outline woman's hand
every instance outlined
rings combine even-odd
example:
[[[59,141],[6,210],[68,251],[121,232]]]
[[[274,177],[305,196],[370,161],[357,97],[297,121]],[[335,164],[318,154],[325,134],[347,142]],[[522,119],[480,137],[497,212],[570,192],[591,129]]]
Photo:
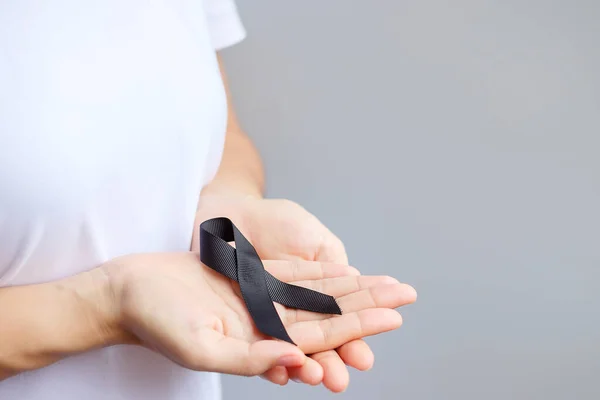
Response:
[[[207,219],[220,216],[228,216],[255,247],[260,257],[264,259],[307,260],[334,263],[346,265],[348,260],[343,243],[313,215],[292,201],[279,199],[263,199],[249,196],[245,197],[207,195],[201,198],[196,221],[192,249],[198,249],[198,224]],[[310,357],[318,363],[307,363],[301,368],[292,368],[274,367],[265,373],[264,377],[274,383],[286,384],[290,378],[314,385],[322,382],[311,378],[320,375],[325,386],[335,392],[343,391],[349,384],[349,375],[345,364],[361,370],[368,370],[373,366],[374,356],[368,345],[362,340],[358,339],[344,343],[338,348],[315,353]],[[345,274],[358,275],[358,271],[352,268],[347,268]],[[413,290],[410,301],[405,302],[410,304],[417,298]]]
[[[196,252],[129,255],[112,260],[100,268],[108,277],[119,326],[135,338],[138,343],[162,354],[179,364],[190,369],[249,376],[262,374],[276,367],[299,368],[317,361],[303,355],[331,350],[352,340],[398,328],[401,324],[401,316],[393,309],[414,300],[414,291],[410,286],[401,284],[389,277],[349,275],[350,268],[334,264],[300,261],[264,261],[265,268],[278,279],[335,296],[344,313],[339,317],[291,309],[275,304],[278,312],[290,336],[299,347],[265,337],[256,330],[239,292],[237,284],[202,264]],[[304,376],[306,380],[320,381],[321,376]],[[305,371],[314,371],[319,369],[309,368]]]
[[[198,245],[198,225],[205,220],[215,217],[224,216],[230,218],[253,245],[262,259],[277,260],[292,260],[296,259],[327,262],[348,265],[348,258],[342,241],[338,238],[312,214],[296,203],[286,199],[266,199],[249,196],[241,197],[207,195],[201,197],[196,218],[192,250],[196,250]]]

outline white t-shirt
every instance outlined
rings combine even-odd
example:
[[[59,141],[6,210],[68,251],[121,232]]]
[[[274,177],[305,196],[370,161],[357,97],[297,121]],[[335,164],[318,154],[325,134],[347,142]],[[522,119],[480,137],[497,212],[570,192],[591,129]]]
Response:
[[[189,251],[196,206],[201,188],[214,176],[222,154],[226,124],[226,100],[214,51],[243,40],[245,33],[232,0],[8,0],[0,2],[0,287],[52,281],[93,268],[116,256],[138,252]],[[67,358],[43,369],[24,373],[0,382],[0,400],[167,400],[216,399],[221,396],[218,375],[189,371],[148,350],[133,346],[115,346]]]

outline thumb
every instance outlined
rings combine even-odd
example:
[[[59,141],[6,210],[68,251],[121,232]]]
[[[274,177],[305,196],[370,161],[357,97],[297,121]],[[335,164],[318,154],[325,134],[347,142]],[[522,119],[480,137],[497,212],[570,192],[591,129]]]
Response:
[[[209,359],[210,371],[218,372],[236,375],[251,376],[260,375],[276,366],[291,367],[298,367],[304,364],[306,356],[298,347],[286,342],[274,340],[263,340],[252,343],[224,336],[216,331],[211,331],[210,338],[207,342],[207,349]]]
[[[316,253],[314,261],[329,262],[338,264],[347,265],[348,263],[348,257],[343,242],[336,236],[332,232],[327,231]]]

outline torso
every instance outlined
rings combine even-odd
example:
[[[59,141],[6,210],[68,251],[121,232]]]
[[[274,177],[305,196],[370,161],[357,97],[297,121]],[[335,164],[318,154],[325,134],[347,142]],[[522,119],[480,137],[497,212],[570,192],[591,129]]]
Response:
[[[0,286],[28,284],[59,279],[94,267],[111,258],[128,253],[155,251],[184,251],[189,249],[196,206],[201,188],[215,173],[222,149],[226,122],[226,101],[213,48],[209,41],[200,0],[106,0],[101,2],[20,0],[0,3]],[[23,374],[0,383],[0,398],[17,398],[26,400],[117,399],[210,399],[219,395],[216,376],[188,371],[155,354],[137,347],[117,346],[66,359],[44,369]]]

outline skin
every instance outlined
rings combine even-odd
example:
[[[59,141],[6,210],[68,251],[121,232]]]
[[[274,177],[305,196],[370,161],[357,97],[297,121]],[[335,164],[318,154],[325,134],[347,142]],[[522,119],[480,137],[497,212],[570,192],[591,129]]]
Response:
[[[260,159],[251,142],[239,127],[230,103],[230,109],[224,156],[216,178],[203,190],[197,213],[197,222],[219,215],[229,216],[256,247],[267,269],[281,280],[328,293],[336,297],[345,313],[340,317],[286,309],[276,305],[286,328],[298,347],[264,337],[255,329],[235,284],[200,263],[195,237],[190,252],[134,254],[114,259],[89,271],[57,281],[40,284],[0,288],[0,380],[31,370],[42,368],[66,357],[98,348],[120,344],[144,346],[190,369],[248,376],[261,376],[277,384],[286,384],[290,378],[313,385],[322,383],[332,391],[343,391],[348,383],[347,365],[363,370],[372,367],[373,354],[361,338],[397,329],[403,321],[395,308],[415,301],[416,293],[413,288],[390,277],[361,276],[355,268],[347,266],[347,258],[342,243],[311,214],[293,202],[262,198],[264,179]],[[271,235],[274,230],[285,234]]]
[[[248,376],[261,375],[277,367],[303,369],[305,365],[317,362],[304,355],[328,351],[356,339],[396,329],[401,325],[402,320],[395,308],[414,300],[415,290],[388,277],[360,276],[350,267],[326,263],[303,261],[264,261],[265,268],[280,280],[327,293],[335,297],[344,311],[342,317],[294,310],[277,305],[277,310],[289,334],[298,346],[265,337],[256,330],[239,292],[237,284],[203,265],[196,252],[136,254],[120,257],[92,270],[60,281],[43,284],[3,288],[0,295],[0,380],[22,372],[43,367],[65,357],[100,347],[123,343],[142,346],[159,353],[186,368]]]
[[[348,265],[348,259],[343,243],[313,215],[297,204],[288,200],[262,198],[264,187],[264,173],[259,155],[249,138],[243,131],[236,116],[223,62],[218,56],[222,77],[228,97],[228,125],[223,159],[216,177],[203,191],[199,204],[196,222],[196,226],[204,220],[218,216],[229,216],[251,241],[262,259],[304,260],[330,262]],[[333,392],[340,392],[346,389],[349,383],[349,375],[346,365],[362,371],[368,370],[373,366],[374,356],[370,348],[364,341],[359,339],[344,344],[336,349],[314,354],[310,357],[317,363],[308,363],[302,369],[277,367],[262,376],[274,383],[285,385],[291,377],[294,381],[315,385],[321,383]],[[197,249],[197,233],[195,230],[191,249]],[[281,233],[273,236],[272,231]]]
[[[345,250],[340,241],[315,217],[298,205],[287,200],[250,198],[228,198],[212,197],[203,197],[198,213],[198,222],[215,216],[224,215],[229,216],[255,247],[262,259],[297,260],[305,260],[329,262],[336,262],[341,265],[347,265]],[[363,340],[356,340],[344,344],[337,349],[311,355],[315,363],[309,362],[302,368],[276,368],[266,373],[263,377],[274,383],[285,385],[291,379],[313,385],[322,383],[329,389],[335,392],[344,391],[349,384],[349,375],[346,365],[363,371],[371,368],[374,361],[373,353]],[[192,248],[197,249],[198,245],[197,233],[195,232]],[[354,267],[351,274],[360,274]],[[273,236],[271,232],[283,232]]]

